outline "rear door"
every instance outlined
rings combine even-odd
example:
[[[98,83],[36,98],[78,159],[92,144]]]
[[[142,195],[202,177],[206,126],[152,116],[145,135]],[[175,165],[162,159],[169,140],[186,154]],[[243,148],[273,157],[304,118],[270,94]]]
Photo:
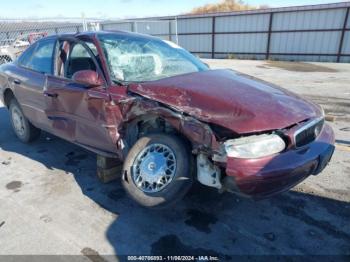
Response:
[[[106,128],[105,105],[111,100],[105,86],[90,88],[82,84],[74,82],[72,78],[75,73],[82,70],[92,70],[98,72],[102,77],[102,73],[98,64],[96,49],[95,49],[92,43],[88,43],[90,47],[84,42],[69,40],[60,40],[56,51],[55,68],[55,76],[49,76],[45,91],[46,97],[46,113],[47,117],[51,122],[51,126],[54,134],[68,140],[90,148],[113,153],[116,151],[116,147],[109,135]]]
[[[46,106],[44,94],[44,89],[48,76],[53,74],[53,55],[56,39],[46,39],[38,42],[27,49],[18,60],[15,72],[11,73],[9,79],[14,88],[15,95],[26,117],[36,126],[45,130],[49,130],[49,124],[44,111]]]

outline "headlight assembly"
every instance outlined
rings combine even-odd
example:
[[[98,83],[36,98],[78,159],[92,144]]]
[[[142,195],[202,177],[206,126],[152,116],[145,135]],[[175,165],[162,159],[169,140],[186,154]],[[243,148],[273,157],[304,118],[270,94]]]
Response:
[[[257,135],[230,140],[226,141],[224,144],[226,152],[228,157],[249,159],[250,158],[260,158],[266,156],[272,155],[280,152],[285,149],[286,145],[282,138],[278,135],[274,134],[265,134],[261,135]]]

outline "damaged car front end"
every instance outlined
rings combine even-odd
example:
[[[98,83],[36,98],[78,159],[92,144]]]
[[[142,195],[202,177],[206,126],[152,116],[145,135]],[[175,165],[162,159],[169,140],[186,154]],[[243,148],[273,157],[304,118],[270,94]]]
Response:
[[[317,175],[323,170],[330,160],[334,151],[334,135],[332,130],[328,124],[324,124],[323,118],[316,118],[303,123],[299,123],[290,129],[282,130],[278,130],[272,133],[255,136],[250,136],[225,142],[224,146],[227,156],[227,160],[225,164],[226,170],[226,176],[223,181],[223,185],[225,189],[239,193],[241,195],[251,197],[255,199],[262,199],[287,190],[293,187],[302,181],[310,175]],[[296,134],[300,132],[305,132],[305,141],[299,141],[300,138],[296,139]]]
[[[195,146],[193,152],[196,158],[197,165],[197,180],[203,184],[224,191],[225,190],[256,199],[262,199],[287,190],[299,183],[310,175],[315,175],[321,172],[330,160],[334,150],[334,134],[329,125],[324,122],[324,114],[321,108],[283,89],[252,79],[247,79],[241,75],[229,70],[211,70],[152,82],[152,86],[146,83],[131,87],[134,92],[153,99],[197,120],[202,127],[194,129],[187,130],[185,135]],[[194,141],[191,137],[192,132],[203,139]]]

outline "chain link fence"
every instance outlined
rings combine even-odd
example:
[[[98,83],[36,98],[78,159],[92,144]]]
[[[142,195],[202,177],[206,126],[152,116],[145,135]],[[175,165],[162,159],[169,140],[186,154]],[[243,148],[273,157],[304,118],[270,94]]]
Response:
[[[178,42],[177,33],[177,20],[130,20],[108,21],[93,19],[74,19],[54,19],[50,20],[46,19],[0,19],[0,65],[14,60],[30,45],[34,42],[43,37],[50,35],[68,33],[75,33],[87,31],[112,30],[119,30],[136,32],[146,34],[150,34],[161,38],[167,40]]]

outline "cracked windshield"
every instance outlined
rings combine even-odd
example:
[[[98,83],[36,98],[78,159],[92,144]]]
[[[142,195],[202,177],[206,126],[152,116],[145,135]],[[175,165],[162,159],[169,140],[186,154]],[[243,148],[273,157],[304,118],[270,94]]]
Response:
[[[99,37],[107,60],[111,76],[114,81],[137,82],[153,81],[173,76],[208,70],[208,67],[195,57],[188,52],[172,42],[149,38],[141,37],[120,36],[112,35],[104,35]]]

